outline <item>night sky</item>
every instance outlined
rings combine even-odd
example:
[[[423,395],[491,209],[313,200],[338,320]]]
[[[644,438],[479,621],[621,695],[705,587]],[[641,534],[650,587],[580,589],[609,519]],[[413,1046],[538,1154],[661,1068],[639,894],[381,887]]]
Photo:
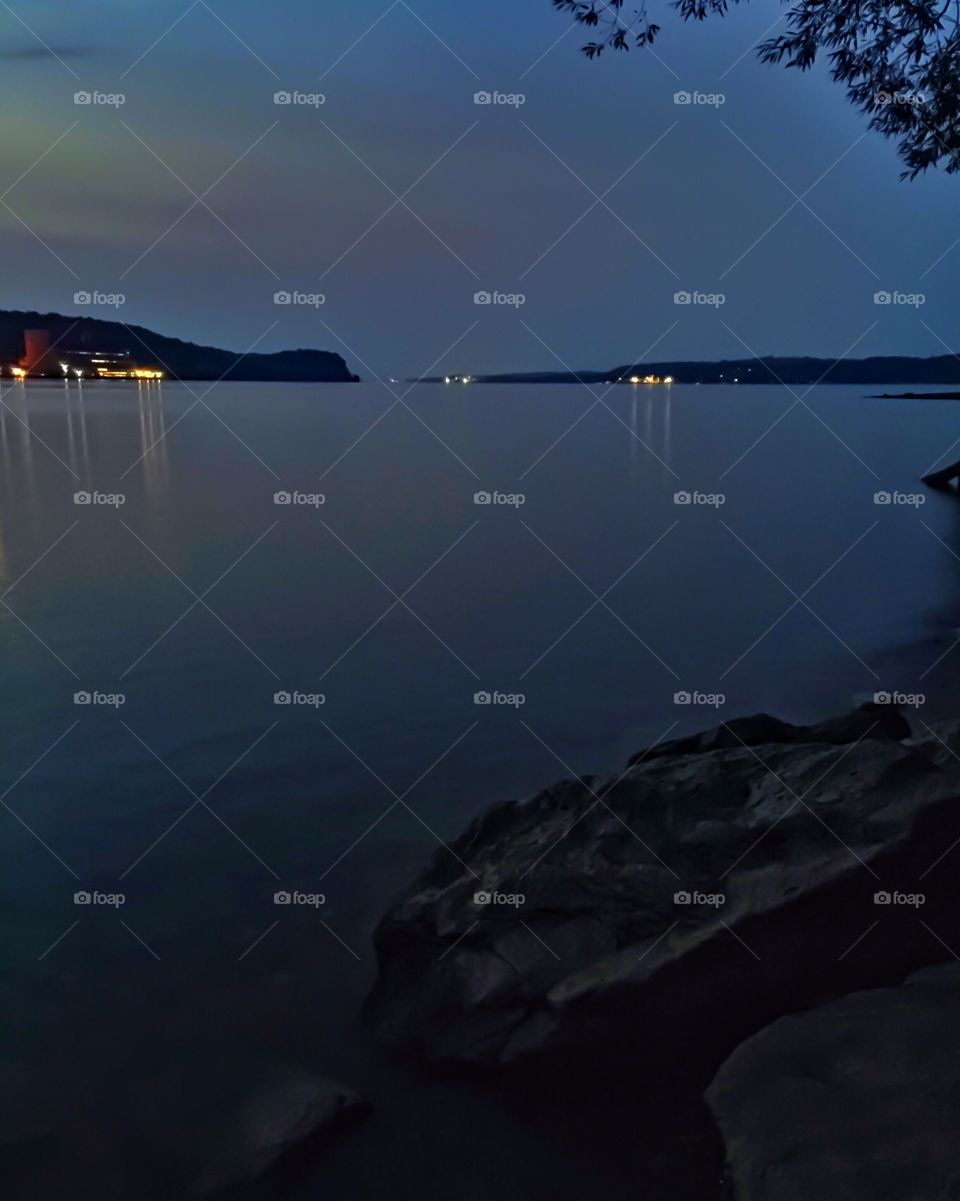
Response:
[[[436,369],[482,371],[607,367],[636,358],[742,357],[747,354],[936,354],[959,347],[955,275],[960,257],[959,180],[939,174],[903,183],[895,147],[871,132],[821,70],[811,76],[759,65],[750,49],[784,11],[774,0],[757,0],[705,25],[685,25],[663,4],[663,32],[654,49],[588,63],[577,49],[588,36],[543,0],[398,1],[250,0],[85,0],[0,3],[0,98],[6,118],[0,165],[1,306],[118,317],[176,336],[242,350],[310,346],[339,350],[360,374],[405,375]],[[75,292],[124,293],[122,309],[79,309]],[[473,294],[484,290],[525,295],[523,308],[476,306]],[[924,294],[924,306],[877,306],[873,294],[884,289]],[[274,305],[276,291],[324,293],[322,308]],[[723,308],[675,305],[681,289],[724,294]],[[275,91],[323,93],[323,106],[277,106]],[[475,105],[475,91],[524,94],[520,107]],[[675,104],[682,90],[724,94],[723,106]],[[123,106],[74,104],[79,91],[124,94]]]

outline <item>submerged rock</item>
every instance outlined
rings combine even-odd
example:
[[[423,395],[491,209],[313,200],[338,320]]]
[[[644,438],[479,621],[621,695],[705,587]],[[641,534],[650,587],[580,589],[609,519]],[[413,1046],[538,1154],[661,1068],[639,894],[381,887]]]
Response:
[[[747,1041],[725,1062],[706,1097],[726,1141],[728,1166],[738,1201],[810,1201],[811,1197],[840,1201],[953,1201],[960,1196],[960,1164],[957,1157],[957,1132],[960,1127],[960,1045],[956,1033],[956,1016],[960,1008],[960,966],[954,963],[913,975],[903,987],[856,993],[807,1013],[783,1018]]]
[[[219,1160],[209,1166],[200,1191],[206,1195],[218,1195],[228,1186],[256,1180],[320,1145],[371,1110],[369,1103],[356,1092],[332,1079],[301,1072],[289,1072],[283,1074],[246,1103],[229,1134]]]
[[[359,1117],[370,1109],[369,1104],[359,1094],[331,1079],[308,1076],[302,1076],[283,1083],[257,1100],[247,1115],[246,1138],[250,1153],[251,1175],[260,1175],[294,1150],[313,1140],[328,1135],[351,1119]]]
[[[524,801],[495,804],[433,862],[382,920],[374,936],[380,969],[367,1012],[384,1041],[424,1058],[490,1064],[538,1060],[710,1076],[735,1044],[781,1015],[830,995],[885,984],[947,955],[935,939],[917,937],[917,911],[882,897],[917,893],[917,881],[960,833],[960,775],[926,744],[897,743],[910,730],[893,710],[868,708],[836,722],[800,728],[760,716],[651,752],[614,780],[573,779]],[[925,914],[947,942],[960,937],[960,917],[948,887],[948,873],[937,868],[924,879]],[[879,918],[884,932],[847,951]]]

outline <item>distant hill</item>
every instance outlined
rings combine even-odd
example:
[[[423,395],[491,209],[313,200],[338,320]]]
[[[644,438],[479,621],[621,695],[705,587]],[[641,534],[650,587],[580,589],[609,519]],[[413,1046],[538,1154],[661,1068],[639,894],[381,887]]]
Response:
[[[674,360],[628,364],[606,371],[521,373],[473,376],[478,383],[577,383],[598,384],[611,383],[637,375],[671,376],[678,383],[725,384],[776,384],[781,382],[793,386],[812,385],[816,383],[864,385],[903,384],[960,385],[960,359],[950,354],[932,357],[884,356],[836,361],[832,359],[807,357],[770,357],[729,360],[690,361]]]
[[[277,382],[355,382],[359,378],[350,372],[343,358],[332,352],[308,349],[289,350],[270,354],[233,352],[164,336],[142,327],[98,318],[65,316],[59,314],[0,310],[0,363],[16,363],[24,353],[23,330],[44,329],[49,331],[51,344],[61,353],[80,352],[129,353],[144,366],[155,366],[165,371],[171,378],[194,381],[213,381],[222,378],[240,381]]]

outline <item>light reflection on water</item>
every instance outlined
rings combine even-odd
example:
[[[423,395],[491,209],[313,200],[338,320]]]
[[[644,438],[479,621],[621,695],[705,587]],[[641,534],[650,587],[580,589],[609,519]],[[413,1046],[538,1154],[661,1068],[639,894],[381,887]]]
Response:
[[[138,1143],[137,1164],[175,1145],[189,1165],[201,1131],[266,1060],[308,1061],[363,1088],[402,1115],[406,1083],[374,1055],[355,1017],[372,974],[369,933],[385,906],[437,846],[490,800],[531,791],[573,770],[609,770],[677,722],[675,733],[716,723],[718,714],[677,708],[678,689],[726,693],[725,716],[762,709],[809,720],[880,684],[935,694],[937,673],[918,688],[915,677],[943,650],[922,644],[957,597],[958,565],[921,523],[955,546],[955,500],[930,493],[922,511],[875,507],[878,488],[916,491],[916,477],[956,436],[957,410],[949,405],[866,401],[852,388],[817,388],[808,399],[836,436],[799,408],[774,426],[794,399],[779,388],[613,388],[585,419],[594,394],[576,387],[417,387],[407,399],[429,430],[377,387],[221,385],[208,396],[217,420],[180,384],[29,385],[5,390],[0,408],[0,628],[4,790],[39,760],[6,799],[23,823],[0,812],[0,974],[19,1124],[64,1129],[91,1106],[101,1127]],[[323,876],[324,920],[359,960],[306,915],[289,915],[274,929],[277,882],[315,892]],[[123,879],[123,913],[88,913],[47,955],[74,920],[77,883],[114,893]],[[456,1154],[470,1154],[471,1138],[504,1137],[503,1116],[488,1110],[451,1137]],[[521,713],[474,706],[480,689],[525,693]],[[722,510],[677,508],[673,494],[684,489],[726,494]],[[120,711],[75,706],[78,689],[125,693]],[[325,694],[322,709],[276,707],[279,688]],[[453,1087],[433,1092],[434,1121],[473,1103]],[[525,493],[523,508],[474,506],[477,489]],[[322,508],[275,506],[277,490],[325,493]],[[124,495],[122,507],[74,505],[76,491]],[[581,1169],[550,1146],[558,1178]],[[392,801],[412,785],[411,815]],[[143,1073],[157,1077],[149,1105],[143,1099]],[[813,584],[808,610],[791,602]]]

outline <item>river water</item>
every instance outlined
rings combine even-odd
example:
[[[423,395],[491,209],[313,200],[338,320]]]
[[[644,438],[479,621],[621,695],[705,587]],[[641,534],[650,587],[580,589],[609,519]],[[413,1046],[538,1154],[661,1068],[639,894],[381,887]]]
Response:
[[[10,1197],[171,1198],[209,1172],[248,1098],[289,1064],[339,1078],[370,1096],[374,1115],[279,1191],[282,1197],[573,1199],[630,1196],[641,1169],[619,1124],[585,1134],[481,1083],[420,1076],[381,1054],[358,1019],[374,970],[370,933],[392,896],[489,801],[528,793],[570,773],[614,771],[639,747],[752,711],[811,721],[882,690],[926,697],[912,713],[919,724],[952,708],[960,543],[956,499],[923,491],[916,481],[960,437],[960,411],[950,403],[868,400],[856,389],[556,387],[355,385],[70,385],[32,383],[5,391],[0,412],[0,711],[2,715],[0,1177]],[[323,894],[323,906],[276,904],[282,893]]]

